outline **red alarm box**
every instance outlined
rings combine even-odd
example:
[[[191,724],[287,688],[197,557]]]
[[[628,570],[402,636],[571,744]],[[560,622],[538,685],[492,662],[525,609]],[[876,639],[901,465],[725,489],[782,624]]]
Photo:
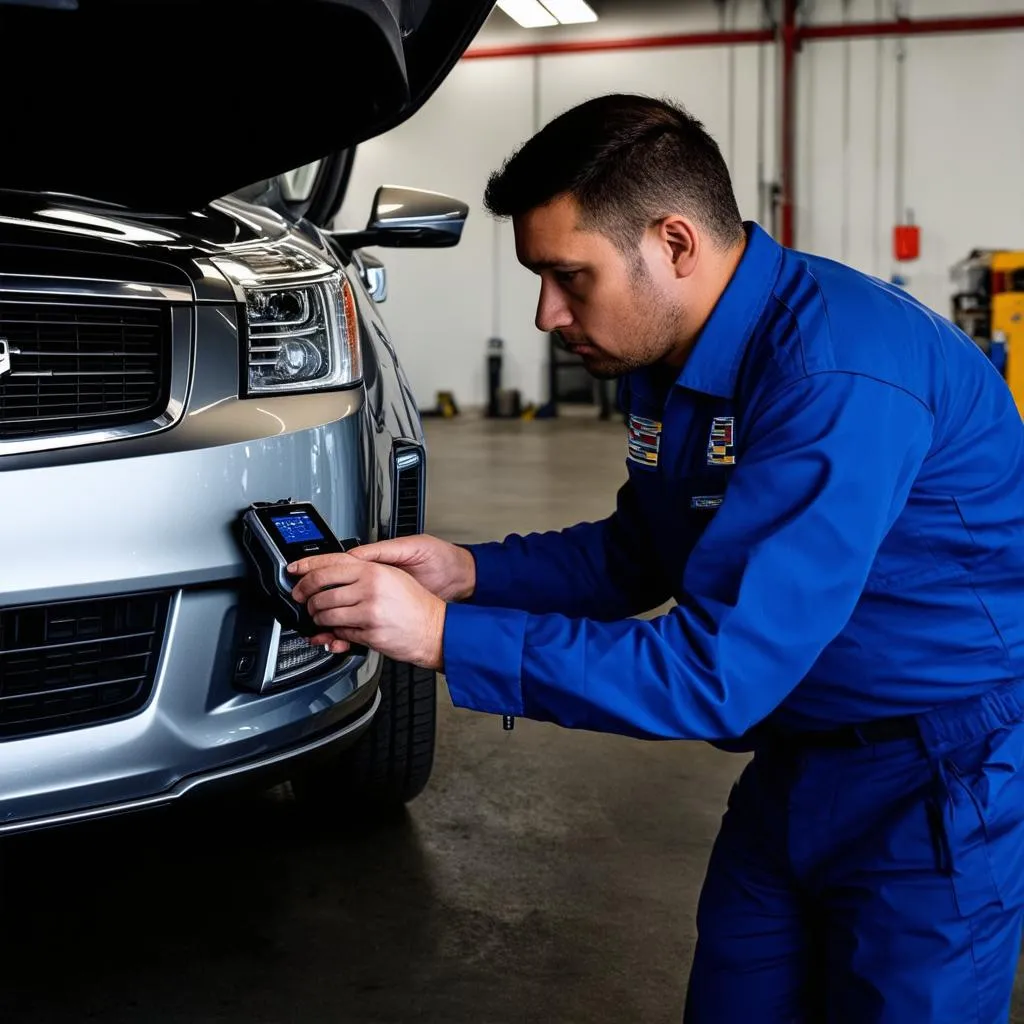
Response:
[[[895,259],[899,261],[909,261],[919,258],[920,252],[920,227],[909,223],[908,225],[897,225],[893,232],[893,246]]]

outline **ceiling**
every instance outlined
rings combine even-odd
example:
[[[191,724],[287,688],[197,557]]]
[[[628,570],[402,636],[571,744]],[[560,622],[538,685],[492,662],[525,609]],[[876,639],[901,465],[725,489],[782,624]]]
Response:
[[[627,32],[631,21],[641,22],[652,17],[670,17],[682,8],[693,6],[693,0],[586,0],[598,16],[599,21],[595,25],[569,26],[540,29],[523,29],[496,6],[483,28],[481,35],[494,39],[501,36],[512,35],[520,37],[526,32],[531,38],[544,39],[565,38],[569,35],[588,34],[602,26],[608,28],[610,23],[614,23],[618,32]]]

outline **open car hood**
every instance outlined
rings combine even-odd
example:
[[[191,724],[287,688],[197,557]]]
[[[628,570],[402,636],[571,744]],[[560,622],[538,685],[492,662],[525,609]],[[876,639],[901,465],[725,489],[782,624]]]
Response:
[[[257,180],[272,177],[379,134],[406,120],[427,100],[463,53],[492,9],[490,0],[0,0],[0,38],[5,56],[0,64],[0,188],[73,194],[145,210],[191,210]]]

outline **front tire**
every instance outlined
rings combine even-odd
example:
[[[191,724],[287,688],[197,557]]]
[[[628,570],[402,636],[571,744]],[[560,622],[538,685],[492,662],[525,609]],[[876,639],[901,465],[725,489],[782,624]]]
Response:
[[[371,725],[355,744],[324,762],[310,767],[292,781],[292,788],[299,802],[320,808],[354,812],[386,813],[399,809],[419,795],[428,783],[433,767],[436,736],[436,672],[384,659],[380,679],[381,703]]]

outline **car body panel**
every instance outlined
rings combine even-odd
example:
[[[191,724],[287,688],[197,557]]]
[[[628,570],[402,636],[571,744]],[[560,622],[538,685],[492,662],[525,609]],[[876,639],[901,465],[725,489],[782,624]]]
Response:
[[[0,833],[37,827],[40,821],[109,810],[142,800],[155,804],[171,800],[176,787],[184,780],[218,773],[229,767],[265,762],[269,757],[301,749],[313,739],[340,735],[351,721],[370,710],[375,697],[374,679],[380,668],[380,655],[352,660],[352,664],[304,686],[269,695],[232,692],[225,681],[223,661],[238,595],[230,590],[210,589],[179,592],[172,605],[170,624],[152,699],[140,713],[120,721],[44,736],[0,742]]]
[[[12,543],[5,545],[0,583],[0,604],[23,604],[190,585],[244,577],[247,568],[232,528],[239,511],[253,502],[287,497],[314,502],[338,537],[363,538],[367,536],[364,474],[361,450],[362,417],[358,405],[347,416],[310,429],[270,435],[258,417],[248,439],[226,443],[209,434],[203,447],[118,458],[0,471],[0,505],[8,511]],[[278,417],[268,410],[267,417],[277,426]]]
[[[313,500],[339,537],[371,541],[391,534],[395,513],[393,482],[396,441],[423,446],[419,413],[383,320],[345,250],[314,226],[232,197],[185,215],[143,216],[81,198],[0,193],[0,298],[100,296],[162,304],[172,310],[172,350],[178,375],[167,422],[137,434],[0,440],[0,500],[7,532],[0,575],[0,610],[165,590],[171,606],[152,693],[141,710],[117,720],[39,735],[0,738],[0,834],[169,802],[201,786],[285,760],[326,743],[354,743],[373,719],[382,659],[377,655],[335,658],[308,680],[265,694],[236,686],[232,674],[239,610],[251,598],[252,584],[233,527],[239,512],[254,500]],[[243,250],[270,251],[284,245],[347,269],[359,316],[363,371],[359,384],[317,393],[241,397],[243,298],[213,260]]]

